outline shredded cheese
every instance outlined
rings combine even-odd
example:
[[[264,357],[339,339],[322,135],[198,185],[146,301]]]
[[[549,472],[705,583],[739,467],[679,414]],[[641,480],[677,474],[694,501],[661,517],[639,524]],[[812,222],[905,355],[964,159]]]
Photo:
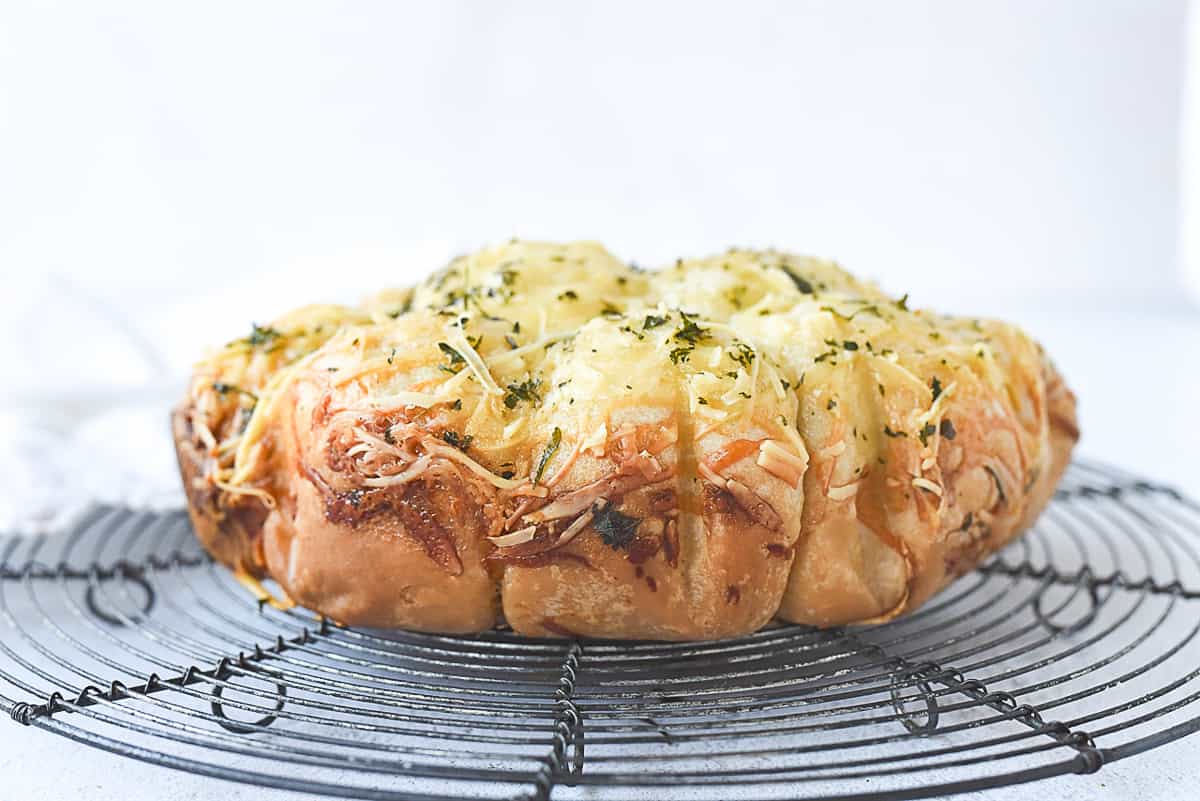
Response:
[[[536,534],[537,529],[537,525],[531,525],[508,534],[494,537],[488,537],[489,541],[498,547],[510,547],[526,543],[532,540]]]
[[[213,475],[212,480],[215,485],[224,491],[232,494],[247,495],[258,497],[268,508],[274,508],[276,504],[274,497],[264,490],[257,487],[246,485],[240,485],[218,479]]]
[[[260,604],[266,604],[277,610],[286,611],[295,607],[296,603],[284,591],[279,591],[283,598],[277,598],[265,589],[260,581],[240,568],[232,572],[234,579],[242,586],[251,593]]]
[[[929,409],[917,417],[918,427],[922,428],[931,421],[938,420],[942,417],[945,409],[958,386],[958,382],[952,382],[941,391],[938,397],[931,405]]]
[[[554,547],[562,547],[574,539],[593,519],[593,512],[587,511],[574,520],[568,528],[564,530],[555,543]]]
[[[774,440],[766,439],[760,443],[758,456],[755,462],[760,466],[777,477],[787,482],[794,488],[798,488],[808,465],[807,455],[801,456],[793,453],[782,447]]]
[[[700,461],[697,465],[697,471],[699,475],[718,487],[726,487],[726,480],[714,471],[704,462]]]
[[[605,452],[608,435],[608,428],[606,422],[601,422],[581,443],[581,449],[586,452],[591,452],[597,456],[603,456]]]
[[[826,494],[829,499],[835,501],[842,501],[847,500],[856,496],[859,488],[859,482],[854,482],[841,486],[830,487]]]
[[[424,408],[429,408],[443,402],[444,397],[431,393],[400,390],[383,396],[372,398],[370,403],[373,408],[390,408],[408,406],[414,406]]]
[[[461,334],[457,333],[451,336],[453,346],[463,358],[467,365],[479,380],[487,393],[495,395],[503,395],[504,391],[495,381],[482,358]]]
[[[526,427],[527,417],[520,417],[503,427],[503,440],[507,442],[515,438],[519,432]]]
[[[942,487],[927,478],[921,477],[912,478],[912,485],[919,488],[924,489],[940,497],[944,494]]]
[[[513,489],[525,483],[525,480],[518,480],[506,479],[490,471],[468,456],[457,449],[432,443],[426,443],[425,447],[428,453],[437,455],[464,465],[467,469],[483,478],[499,489]]]
[[[229,483],[236,485],[245,482],[252,473],[256,465],[256,460],[252,458],[251,451],[265,432],[268,421],[290,384],[301,374],[301,370],[315,359],[319,351],[314,352],[276,373],[259,394],[259,398],[235,455],[235,469]]]
[[[214,454],[218,449],[218,444],[211,430],[205,421],[196,415],[192,422],[193,429],[199,437],[209,452]]]
[[[412,462],[402,473],[385,476],[373,476],[362,479],[362,485],[375,488],[399,486],[409,483],[419,477],[429,466],[432,460],[426,455]]]
[[[543,481],[542,485],[546,487],[553,487],[567,475],[574,465],[578,457],[582,450],[582,442],[577,440],[561,466],[553,475]]]
[[[832,444],[818,451],[817,456],[823,460],[840,456],[848,449],[845,440],[840,439]]]

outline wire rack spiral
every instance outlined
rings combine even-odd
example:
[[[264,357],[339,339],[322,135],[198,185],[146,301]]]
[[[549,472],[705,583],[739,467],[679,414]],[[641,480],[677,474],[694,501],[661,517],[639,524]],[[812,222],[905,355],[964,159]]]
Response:
[[[503,630],[469,638],[345,629],[298,609],[280,611],[258,603],[197,548],[185,515],[99,507],[64,536],[0,539],[0,707],[15,721],[141,760],[226,779],[333,796],[379,799],[650,799],[917,798],[1024,782],[1066,773],[1085,774],[1200,729],[1200,506],[1174,492],[1106,467],[1077,463],[1034,531],[910,616],[883,626],[824,630],[780,625],[734,641],[682,644],[523,639]]]

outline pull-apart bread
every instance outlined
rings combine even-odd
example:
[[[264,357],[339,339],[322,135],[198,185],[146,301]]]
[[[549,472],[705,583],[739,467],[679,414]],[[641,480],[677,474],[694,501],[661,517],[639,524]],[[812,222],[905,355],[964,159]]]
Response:
[[[473,633],[505,621],[526,635],[692,640],[751,633],[774,618],[820,626],[884,621],[909,611],[1030,526],[1050,498],[1078,436],[1073,396],[1036,342],[1011,325],[915,310],[828,262],[774,251],[737,250],[648,272],[620,262],[599,245],[514,242],[457,259],[415,288],[383,292],[357,308],[317,306],[297,310],[220,349],[198,365],[187,397],[174,414],[174,432],[194,529],[210,554],[249,581],[270,576],[293,600],[344,624]]]

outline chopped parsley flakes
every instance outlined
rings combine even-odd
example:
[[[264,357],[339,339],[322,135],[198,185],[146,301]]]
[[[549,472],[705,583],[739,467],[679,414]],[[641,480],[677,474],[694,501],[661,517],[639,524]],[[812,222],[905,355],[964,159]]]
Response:
[[[691,346],[675,348],[669,352],[669,357],[673,364],[679,365],[687,362],[694,347]]]
[[[730,358],[736,363],[749,370],[753,362],[756,355],[755,350],[743,342],[735,342],[733,348],[729,353]]]
[[[256,323],[252,323],[252,330],[249,336],[236,341],[231,344],[244,344],[252,347],[257,347],[271,343],[283,336],[281,332],[273,327],[267,326],[260,326]]]
[[[803,294],[814,294],[814,288],[812,283],[792,270],[788,265],[781,264],[780,268],[791,280],[797,289]]]
[[[923,446],[928,445],[928,438],[937,433],[937,427],[931,423],[924,426],[919,433],[919,438]]]
[[[223,396],[233,393],[243,395],[256,402],[258,400],[257,395],[234,384],[219,381],[212,384],[212,389],[219,394]]]
[[[473,436],[469,435],[462,435],[455,431],[448,429],[442,432],[441,436],[444,441],[451,446],[461,451],[466,452],[470,446],[473,440]]]
[[[674,340],[686,342],[692,345],[706,341],[710,336],[708,329],[704,329],[697,324],[694,319],[685,312],[679,312],[684,323],[673,335]]]
[[[551,438],[544,449],[536,465],[532,478],[532,484],[537,485],[540,481],[547,465],[561,444],[562,433],[560,428],[555,427],[552,433]]]
[[[540,378],[529,378],[519,383],[511,383],[507,385],[507,390],[504,396],[504,403],[507,408],[512,409],[516,407],[518,403],[524,401],[532,403],[537,403],[541,402],[540,389],[542,383]]]
[[[445,372],[455,374],[462,370],[466,363],[465,358],[454,348],[445,342],[439,342],[438,347],[449,359],[448,363],[441,365],[440,369]]]
[[[600,536],[604,543],[615,550],[626,549],[634,539],[641,521],[638,518],[623,514],[606,502],[602,507],[600,501],[592,506],[593,521],[592,526]]]

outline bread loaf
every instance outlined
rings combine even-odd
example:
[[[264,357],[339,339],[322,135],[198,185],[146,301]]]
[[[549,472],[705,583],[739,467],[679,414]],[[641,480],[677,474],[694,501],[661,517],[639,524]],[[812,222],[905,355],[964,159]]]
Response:
[[[274,579],[293,600],[345,624],[459,633],[486,630],[502,620],[527,635],[686,640],[730,637],[753,632],[773,618],[821,626],[882,621],[910,611],[1031,525],[1050,497],[1078,436],[1074,398],[1040,347],[1012,325],[918,311],[828,262],[774,251],[735,250],[648,273],[619,261],[598,245],[513,242],[455,260],[415,288],[382,292],[356,308],[321,306],[297,310],[218,350],[198,364],[187,395],[174,414],[174,432],[194,529],[212,556],[244,576]]]

